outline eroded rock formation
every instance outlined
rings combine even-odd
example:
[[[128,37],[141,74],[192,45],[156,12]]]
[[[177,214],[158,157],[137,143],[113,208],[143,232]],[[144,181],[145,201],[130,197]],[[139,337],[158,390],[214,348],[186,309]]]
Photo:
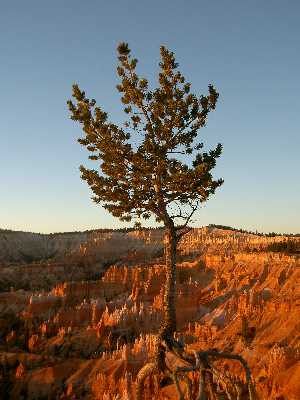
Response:
[[[131,232],[133,239],[143,240],[144,260],[134,265],[131,258],[110,266],[98,279],[55,281],[49,289],[13,290],[0,293],[1,320],[0,327],[0,390],[9,399],[29,398],[90,399],[134,399],[136,374],[140,367],[153,356],[155,345],[155,334],[161,322],[163,297],[164,267],[160,260],[144,261],[149,256],[148,246],[158,249],[161,238],[157,237],[151,246],[151,235],[141,235]],[[242,355],[251,366],[259,399],[286,399],[295,400],[300,398],[300,260],[298,256],[263,251],[267,242],[274,238],[234,236],[216,231],[198,230],[188,235],[181,244],[182,252],[177,265],[178,292],[177,296],[178,338],[184,340],[189,350],[212,349],[225,350]],[[177,399],[175,387],[169,382],[160,382],[155,379],[145,383],[145,398]],[[237,363],[233,362],[223,367],[239,380],[244,380],[244,374]],[[190,373],[190,379],[195,386],[199,379],[196,373]],[[170,356],[167,361],[172,365],[179,361]],[[252,245],[256,252],[248,251]],[[106,247],[112,239],[108,237]]]

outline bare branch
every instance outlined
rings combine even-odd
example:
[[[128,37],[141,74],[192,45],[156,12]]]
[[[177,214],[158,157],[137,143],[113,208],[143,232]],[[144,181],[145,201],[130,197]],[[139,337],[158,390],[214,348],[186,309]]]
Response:
[[[185,155],[186,153],[182,151],[167,151],[166,154],[180,154]]]

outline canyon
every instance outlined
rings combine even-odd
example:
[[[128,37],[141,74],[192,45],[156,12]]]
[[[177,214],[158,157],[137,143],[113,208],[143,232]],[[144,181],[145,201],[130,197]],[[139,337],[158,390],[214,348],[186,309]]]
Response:
[[[139,368],[154,355],[155,337],[162,319],[164,268],[162,228],[142,230],[104,230],[46,235],[0,230],[0,392],[8,399],[74,399],[135,400],[136,376]],[[177,338],[183,341],[189,351],[215,349],[241,355],[251,368],[258,399],[295,400],[300,398],[300,255],[300,237],[268,236],[209,226],[202,228],[195,228],[182,238],[179,247],[177,267]],[[146,382],[144,389],[144,399],[178,399],[173,382],[162,382],[153,378]],[[219,365],[243,387],[246,378],[238,362],[226,362]],[[270,251],[272,245],[293,242],[295,251]],[[199,377],[194,371],[189,375],[194,388],[198,385]],[[180,362],[170,354],[168,361],[170,366]],[[226,398],[220,389],[218,400]],[[247,394],[243,393],[241,399],[248,399]]]

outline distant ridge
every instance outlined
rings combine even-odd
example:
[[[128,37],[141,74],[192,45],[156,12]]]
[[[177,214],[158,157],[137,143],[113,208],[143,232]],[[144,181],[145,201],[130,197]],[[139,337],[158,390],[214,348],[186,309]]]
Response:
[[[209,224],[208,227],[226,230],[234,231],[247,234],[251,234],[259,236],[273,237],[278,236],[296,237],[300,237],[300,233],[292,234],[294,233],[277,233],[275,232],[263,233],[256,231],[255,232],[253,231],[237,228],[236,228],[229,226],[214,224]]]
[[[78,232],[67,232],[44,234],[0,229],[0,265],[37,262],[44,260],[61,260],[67,257],[82,254],[102,254],[108,252],[115,256],[116,250],[124,255],[135,251],[139,252],[144,251],[156,253],[161,250],[163,241],[163,232],[161,227],[137,229],[132,227],[115,229],[103,228]],[[207,237],[206,245],[209,246],[217,240],[221,248],[226,236],[239,247],[256,249],[262,245],[266,248],[270,245],[275,245],[268,250],[277,251],[299,250],[299,245],[287,242],[296,241],[298,243],[300,235],[287,235],[272,233],[265,234],[233,228],[229,226],[211,224],[205,227],[192,229],[180,242],[186,248],[200,246]],[[193,244],[189,243],[191,236]],[[280,245],[272,242],[282,242]]]
[[[138,227],[140,228],[132,227],[123,228],[103,228],[91,229],[80,231],[70,231],[60,232],[44,233],[28,231],[17,230],[7,229],[0,228],[0,234],[3,233],[7,234],[14,233],[20,233],[38,235],[45,236],[49,236],[77,234],[89,234],[98,233],[121,232],[126,233],[128,232],[139,231],[162,230],[162,227]],[[293,237],[300,237],[300,233],[285,233],[273,232],[265,233],[244,229],[218,224],[210,224],[206,227],[238,232],[242,233],[268,237],[282,236]],[[201,227],[191,227],[194,229],[205,228],[206,226]]]
[[[17,230],[7,229],[0,228],[0,233],[4,233],[8,234],[13,233],[22,233],[29,234],[46,236],[55,235],[79,234],[101,233],[117,232],[121,232],[125,233],[134,231],[138,231],[160,230],[164,228],[160,227],[141,227],[139,228],[131,227],[123,228],[103,228],[91,229],[80,231],[70,231],[60,232],[44,233],[28,231]]]

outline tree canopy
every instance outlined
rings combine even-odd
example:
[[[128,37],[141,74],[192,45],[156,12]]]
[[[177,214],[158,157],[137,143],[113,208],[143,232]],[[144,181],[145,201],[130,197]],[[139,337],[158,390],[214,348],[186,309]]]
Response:
[[[137,73],[137,59],[132,57],[127,43],[121,43],[118,47],[118,57],[119,63],[117,70],[121,82],[117,85],[126,116],[124,126],[119,126],[110,121],[107,114],[75,84],[73,88],[73,101],[68,101],[72,119],[79,122],[83,128],[84,136],[78,139],[79,143],[87,148],[90,153],[89,158],[97,163],[96,170],[80,166],[81,176],[87,182],[94,194],[93,201],[99,203],[113,215],[124,221],[147,219],[152,215],[166,226],[170,224],[179,228],[187,226],[199,205],[207,200],[224,181],[212,178],[212,170],[216,164],[216,159],[221,155],[222,145],[218,144],[215,149],[206,152],[202,151],[203,143],[197,141],[198,131],[205,126],[209,112],[215,109],[219,95],[213,85],[209,85],[207,95],[197,96],[191,93],[191,85],[180,72],[173,52],[161,45],[160,52],[161,59],[159,65],[158,86],[154,89],[149,88],[148,80]]]

